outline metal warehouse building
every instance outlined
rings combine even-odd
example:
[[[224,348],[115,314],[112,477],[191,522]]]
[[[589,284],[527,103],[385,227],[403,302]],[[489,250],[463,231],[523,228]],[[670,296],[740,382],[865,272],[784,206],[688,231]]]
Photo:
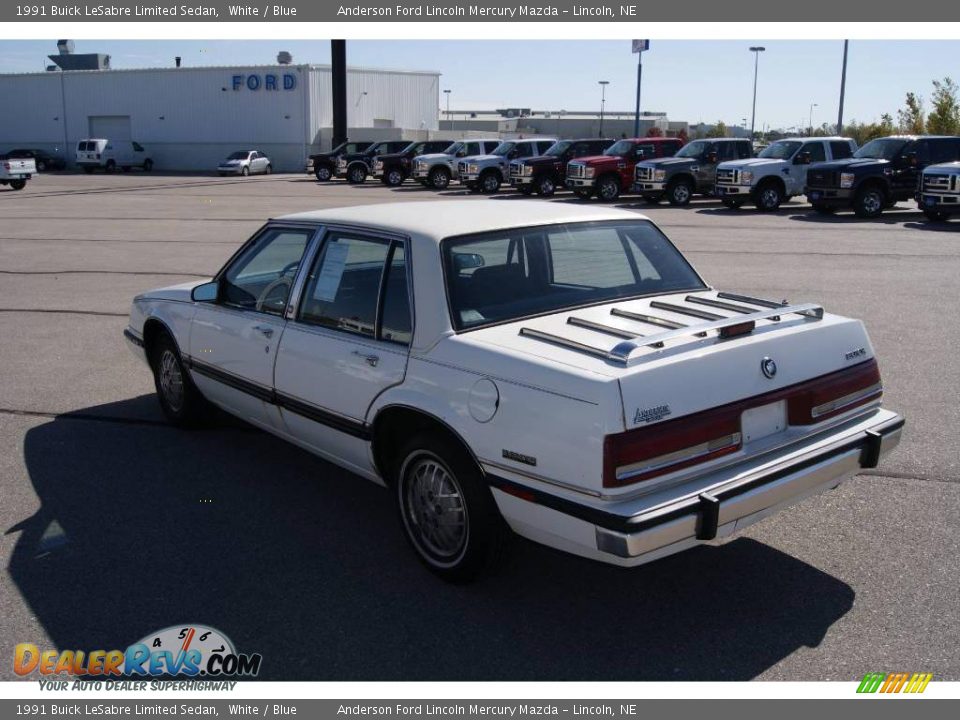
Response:
[[[77,141],[89,137],[137,141],[146,147],[158,170],[210,170],[231,151],[256,148],[268,154],[276,171],[301,170],[307,154],[329,147],[332,131],[331,66],[282,64],[263,66],[60,71],[0,75],[0,96],[17,99],[15,109],[6,109],[0,128],[0,153],[18,146],[59,152],[72,164]],[[348,68],[347,97],[349,134],[358,139],[420,139],[439,128],[439,73],[358,68]]]

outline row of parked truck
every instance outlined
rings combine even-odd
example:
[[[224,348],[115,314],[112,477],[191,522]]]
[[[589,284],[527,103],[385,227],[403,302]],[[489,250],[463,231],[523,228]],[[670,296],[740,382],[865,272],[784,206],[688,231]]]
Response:
[[[756,155],[748,139],[724,138],[696,140],[685,144],[678,138],[578,139],[533,138],[508,140],[474,138],[457,141],[388,141],[372,143],[346,142],[329,152],[310,156],[307,168],[321,183],[340,177],[356,185],[372,177],[391,187],[412,179],[431,189],[443,190],[456,182],[474,192],[495,193],[508,184],[521,193],[548,197],[564,187],[582,199],[614,200],[630,192],[649,202],[685,206],[696,196],[717,197],[725,207],[736,209],[748,204],[770,213],[795,196],[805,196],[815,212],[826,214],[849,208],[862,218],[874,218],[900,201],[914,199],[929,220],[942,220],[960,211],[960,136],[892,136],[871,140],[861,148],[849,137],[797,137],[775,141]]]

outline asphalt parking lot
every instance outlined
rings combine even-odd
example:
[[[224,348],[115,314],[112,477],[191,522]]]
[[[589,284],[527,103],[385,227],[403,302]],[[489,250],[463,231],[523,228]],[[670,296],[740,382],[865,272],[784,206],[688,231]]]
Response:
[[[905,203],[876,222],[812,215],[797,201],[768,216],[699,199],[686,208],[650,207],[627,196],[617,204],[645,212],[660,224],[711,283],[726,290],[824,304],[829,311],[864,318],[877,350],[886,387],[885,402],[909,420],[902,445],[879,469],[759,524],[733,539],[627,571],[579,560],[518,540],[500,573],[472,587],[448,587],[423,570],[404,543],[389,494],[287,444],[225,418],[202,430],[184,433],[164,425],[148,371],[129,354],[121,337],[131,296],[146,289],[208,276],[268,217],[333,206],[464,196],[457,188],[439,194],[414,187],[319,185],[303,174],[230,179],[133,173],[113,176],[40,175],[19,193],[0,188],[0,548],[3,568],[0,596],[0,679],[14,679],[10,659],[16,642],[83,650],[123,648],[148,633],[176,623],[197,622],[221,629],[241,651],[263,653],[262,678],[280,680],[859,680],[868,671],[925,671],[940,679],[960,679],[960,460],[956,431],[960,423],[960,326],[955,315],[960,289],[960,223],[932,225]],[[509,191],[475,200],[496,207],[517,197]]]

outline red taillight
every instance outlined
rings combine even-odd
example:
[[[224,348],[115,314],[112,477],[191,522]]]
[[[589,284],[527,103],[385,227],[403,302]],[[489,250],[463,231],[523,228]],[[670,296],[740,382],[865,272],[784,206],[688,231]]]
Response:
[[[786,400],[788,425],[799,426],[815,424],[865,404],[878,400],[883,393],[877,362],[872,359],[858,365],[775,391],[691,415],[605,437],[604,452],[603,487],[612,488],[633,484],[711,460],[737,451],[742,447],[741,415],[747,409]]]

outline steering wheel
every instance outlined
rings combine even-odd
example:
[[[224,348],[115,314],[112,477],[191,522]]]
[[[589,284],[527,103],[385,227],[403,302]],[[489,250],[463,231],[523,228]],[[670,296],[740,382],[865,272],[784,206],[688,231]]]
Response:
[[[285,302],[292,286],[294,277],[300,261],[298,260],[286,265],[281,271],[278,277],[266,286],[257,299],[255,307],[257,311],[263,311],[264,307],[267,303],[272,293],[279,288],[285,288],[282,300]]]

